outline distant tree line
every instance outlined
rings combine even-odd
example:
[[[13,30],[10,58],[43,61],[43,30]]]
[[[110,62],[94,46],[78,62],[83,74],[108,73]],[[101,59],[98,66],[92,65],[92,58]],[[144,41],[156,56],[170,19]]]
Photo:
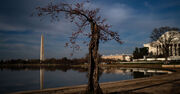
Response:
[[[41,64],[55,64],[70,65],[74,65],[83,64],[87,62],[87,59],[86,58],[82,58],[76,59],[77,58],[73,59],[69,59],[65,57],[64,57],[60,59],[57,59],[53,58],[47,59],[46,60],[41,62]],[[5,61],[1,60],[0,63],[1,64],[40,64],[40,60],[38,59],[27,59],[29,60],[21,59],[13,59],[9,60],[3,60]]]
[[[86,54],[86,56],[82,58],[79,58],[69,59],[66,57],[60,58],[62,59],[51,58],[47,59],[44,61],[43,61],[40,63],[40,60],[38,59],[18,59],[4,60],[0,60],[0,64],[56,64],[67,65],[74,65],[87,64],[88,62],[88,54]],[[102,59],[101,56],[103,56],[99,54],[98,57],[100,61],[100,63],[102,62],[110,64],[110,63],[115,62],[116,62],[116,60],[108,59]]]
[[[74,65],[87,64],[88,62],[88,53],[85,57],[81,58],[68,59],[67,57],[64,57],[60,59],[52,58],[47,59],[44,61],[43,61],[40,63],[40,60],[38,59],[26,59],[28,60],[22,59],[18,59],[4,60],[0,60],[0,64],[56,64],[67,65]],[[102,59],[100,54],[98,57],[100,61],[100,63],[104,62],[105,63],[110,64],[117,61],[118,60],[108,59]]]

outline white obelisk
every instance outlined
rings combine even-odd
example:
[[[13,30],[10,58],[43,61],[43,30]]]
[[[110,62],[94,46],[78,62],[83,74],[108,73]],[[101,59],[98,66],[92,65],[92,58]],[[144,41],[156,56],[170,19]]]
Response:
[[[41,36],[41,41],[40,54],[40,63],[45,60],[44,55],[44,38],[42,34]],[[43,89],[44,77],[44,71],[40,66],[40,89]]]
[[[45,58],[44,57],[44,38],[42,34],[41,36],[41,41],[40,54],[40,63],[42,60],[43,62]]]

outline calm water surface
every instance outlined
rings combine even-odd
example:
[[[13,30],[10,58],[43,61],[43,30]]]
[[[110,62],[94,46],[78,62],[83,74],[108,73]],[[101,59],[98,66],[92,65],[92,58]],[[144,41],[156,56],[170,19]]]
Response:
[[[17,67],[12,66],[14,67],[1,67],[0,76],[0,94],[15,92],[19,91],[30,90],[46,88],[51,88],[67,86],[79,85],[83,84],[87,84],[87,69],[85,68],[77,68],[53,67],[26,67],[22,66],[20,67],[15,66]],[[103,67],[100,71],[100,82],[104,82],[115,81],[132,79],[136,78],[147,77],[169,73],[171,73],[170,71],[162,70],[149,69],[141,68],[125,68],[115,67],[109,68]]]

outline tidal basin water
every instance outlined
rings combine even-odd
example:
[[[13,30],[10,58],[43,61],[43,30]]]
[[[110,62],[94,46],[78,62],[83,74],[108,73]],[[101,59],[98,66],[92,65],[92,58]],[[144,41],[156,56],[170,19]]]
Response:
[[[87,84],[87,68],[76,68],[56,67],[42,67],[38,66],[34,67],[20,66],[13,66],[9,67],[5,66],[7,67],[1,67],[0,76],[0,94],[2,94],[20,91],[31,90],[49,88],[61,87],[68,86],[79,85],[83,84]],[[111,67],[102,67],[100,71],[100,81],[98,82],[104,82],[115,81],[126,80],[144,77],[151,77],[151,76],[164,74],[171,73],[170,71],[164,70],[151,69],[141,68],[131,68]]]

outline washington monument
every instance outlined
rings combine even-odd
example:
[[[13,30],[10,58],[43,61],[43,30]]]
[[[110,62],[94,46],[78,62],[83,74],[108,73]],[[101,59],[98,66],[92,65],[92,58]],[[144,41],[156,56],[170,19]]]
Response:
[[[42,60],[43,62],[45,58],[44,57],[44,38],[42,34],[41,36],[41,41],[40,54],[40,63]]]
[[[43,60],[44,62],[45,57],[44,59],[44,38],[42,34],[41,36],[41,40],[40,53],[40,64]],[[43,89],[44,75],[44,71],[40,66],[40,89]]]

